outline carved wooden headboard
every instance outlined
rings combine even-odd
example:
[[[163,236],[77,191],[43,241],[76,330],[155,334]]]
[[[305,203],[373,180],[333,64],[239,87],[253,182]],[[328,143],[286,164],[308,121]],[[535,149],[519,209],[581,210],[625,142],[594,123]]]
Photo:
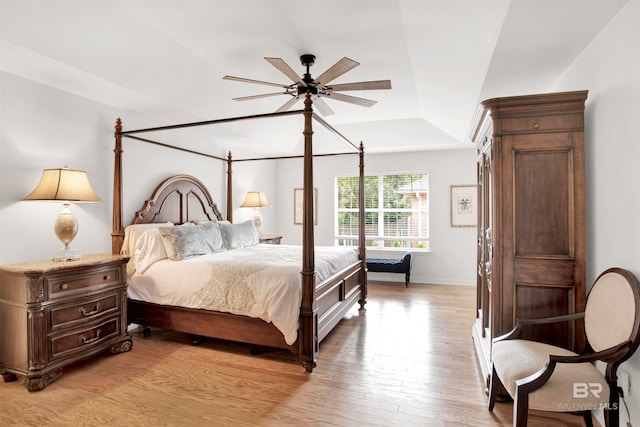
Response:
[[[176,224],[182,224],[190,221],[201,220],[223,220],[224,218],[203,183],[191,175],[176,175],[164,180],[154,191],[150,199],[145,201],[142,208],[136,212],[133,224],[158,223],[170,221]]]

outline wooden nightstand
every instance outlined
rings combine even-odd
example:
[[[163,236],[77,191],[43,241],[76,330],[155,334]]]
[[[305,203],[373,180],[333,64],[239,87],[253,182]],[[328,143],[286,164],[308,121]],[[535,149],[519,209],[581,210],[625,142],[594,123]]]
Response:
[[[127,299],[126,288],[126,265],[128,257],[113,255],[88,255],[79,260],[64,262],[40,261],[0,266],[0,370],[5,382],[19,379],[29,391],[41,390],[61,376],[64,366],[108,350],[112,353],[130,351],[133,342],[127,331],[126,310]]]
[[[264,234],[266,235],[260,235],[259,238],[259,243],[268,244],[280,244],[281,242],[282,236],[280,235],[268,235]]]

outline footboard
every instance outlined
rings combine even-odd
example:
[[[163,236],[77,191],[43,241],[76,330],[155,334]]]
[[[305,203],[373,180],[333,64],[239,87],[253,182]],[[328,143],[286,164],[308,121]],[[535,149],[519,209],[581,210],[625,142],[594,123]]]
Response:
[[[360,303],[362,309],[364,305],[366,297],[366,282],[365,273],[362,267],[362,262],[358,261],[320,284],[316,286],[316,306],[318,310],[318,342],[322,341],[344,316],[356,303]]]

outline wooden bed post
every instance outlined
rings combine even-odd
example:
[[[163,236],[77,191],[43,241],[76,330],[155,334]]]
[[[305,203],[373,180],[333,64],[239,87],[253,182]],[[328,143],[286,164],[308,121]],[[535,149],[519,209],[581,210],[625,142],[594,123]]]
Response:
[[[307,93],[304,103],[304,160],[303,183],[303,241],[302,300],[300,316],[300,326],[302,333],[298,335],[303,338],[300,342],[300,354],[303,365],[307,372],[311,372],[317,365],[317,356],[319,348],[318,335],[318,310],[315,304],[315,288],[316,284],[313,203],[313,149],[312,144],[313,140],[312,119],[313,113],[311,95]]]
[[[366,253],[365,219],[365,189],[364,158],[364,147],[361,140],[359,148],[359,257],[362,263],[360,282],[362,286],[362,290],[361,297],[358,302],[361,310],[365,308],[367,293],[367,276]]]
[[[113,208],[112,221],[112,254],[120,254],[124,238],[124,231],[122,225],[122,144],[122,123],[120,118],[117,118],[115,125],[115,146],[114,151],[115,155],[114,166]]]
[[[232,199],[233,201],[232,194],[232,155],[230,150],[227,159],[227,188],[226,211],[226,218],[229,222],[233,222],[233,212]]]

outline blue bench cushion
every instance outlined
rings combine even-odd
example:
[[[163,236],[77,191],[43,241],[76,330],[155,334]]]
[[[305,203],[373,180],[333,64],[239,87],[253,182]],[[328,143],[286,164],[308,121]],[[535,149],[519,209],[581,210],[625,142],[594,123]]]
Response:
[[[409,251],[404,254],[402,258],[396,259],[367,258],[367,267],[368,271],[375,272],[404,273],[405,275],[405,283],[408,288],[409,285],[411,268],[412,266],[412,252]]]

